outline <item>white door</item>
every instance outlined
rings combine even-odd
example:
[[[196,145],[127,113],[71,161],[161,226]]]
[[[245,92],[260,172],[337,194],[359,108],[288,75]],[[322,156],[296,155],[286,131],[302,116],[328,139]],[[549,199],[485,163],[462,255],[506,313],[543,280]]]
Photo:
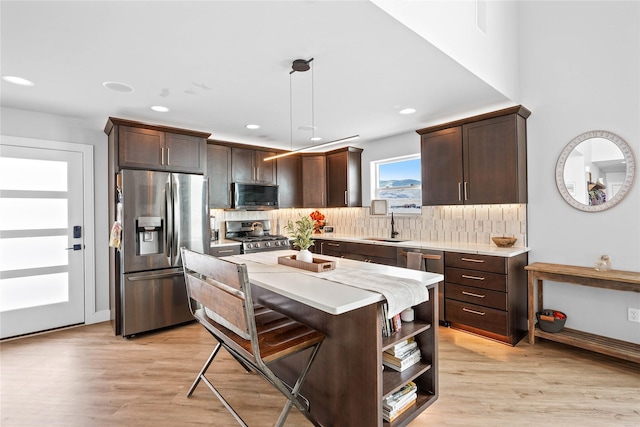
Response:
[[[7,145],[0,145],[0,338],[4,338],[81,323],[85,321],[84,276],[83,176],[82,152]]]

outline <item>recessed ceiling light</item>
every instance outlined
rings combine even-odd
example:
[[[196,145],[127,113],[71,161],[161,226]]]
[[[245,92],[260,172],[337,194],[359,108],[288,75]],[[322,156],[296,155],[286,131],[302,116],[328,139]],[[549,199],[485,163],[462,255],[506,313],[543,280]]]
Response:
[[[168,112],[170,111],[169,108],[162,106],[157,105],[150,107],[153,111],[160,112]]]
[[[259,129],[260,127],[260,125],[254,124],[248,124],[245,126],[247,129],[256,130],[254,129]]]
[[[405,108],[401,110],[397,113],[404,115],[407,115],[412,114],[416,112],[416,109],[412,108]]]
[[[6,76],[2,76],[2,79],[10,83],[22,86],[34,86],[34,83],[22,77],[5,75]]]
[[[320,137],[312,137],[308,139],[311,141],[319,141],[323,139]]]
[[[133,87],[127,84],[119,82],[111,81],[106,81],[102,83],[103,86],[108,89],[116,92],[129,93],[134,91]]]

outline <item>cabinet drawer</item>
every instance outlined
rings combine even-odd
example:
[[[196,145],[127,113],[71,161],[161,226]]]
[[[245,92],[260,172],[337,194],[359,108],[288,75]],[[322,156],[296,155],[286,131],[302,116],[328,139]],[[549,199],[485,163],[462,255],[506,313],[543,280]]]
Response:
[[[337,241],[321,241],[320,244],[320,248],[319,253],[324,254],[335,256],[340,256],[344,253],[345,249],[345,242]],[[317,241],[315,245],[318,245]]]
[[[446,298],[453,299],[463,302],[481,305],[485,307],[494,308],[500,310],[507,310],[507,294],[503,292],[499,292],[478,288],[460,285],[448,282],[445,284],[446,292]]]
[[[507,273],[507,258],[493,256],[472,254],[468,254],[452,252],[447,252],[445,256],[445,265],[448,267],[453,267],[470,269],[496,273],[505,274]]]
[[[210,247],[209,254],[213,256],[221,257],[240,254],[240,245],[234,245],[230,246]]]
[[[465,269],[447,267],[445,270],[445,278],[446,282],[450,282],[485,289],[503,292],[507,292],[507,276],[503,274],[489,273],[488,272]]]
[[[395,266],[396,254],[396,247],[383,245],[363,244],[358,243],[346,242],[345,252],[364,255],[368,258],[374,257],[383,258],[393,259]]]
[[[501,335],[508,335],[507,318],[507,312],[481,306],[448,299],[447,297],[445,304],[446,304],[446,316],[448,321],[452,323],[458,323]]]

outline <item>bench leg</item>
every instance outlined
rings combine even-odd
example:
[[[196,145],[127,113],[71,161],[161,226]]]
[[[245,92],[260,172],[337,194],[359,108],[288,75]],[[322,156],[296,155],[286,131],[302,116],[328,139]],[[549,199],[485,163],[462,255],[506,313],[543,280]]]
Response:
[[[221,345],[218,341],[218,343],[209,357],[205,363],[188,391],[187,396],[188,397],[191,395],[201,380],[204,376],[204,374],[210,366],[221,347]]]

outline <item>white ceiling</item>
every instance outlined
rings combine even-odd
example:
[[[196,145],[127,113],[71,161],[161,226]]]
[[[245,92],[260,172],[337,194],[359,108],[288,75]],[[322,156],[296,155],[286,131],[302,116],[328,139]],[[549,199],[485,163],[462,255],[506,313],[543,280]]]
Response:
[[[1,1],[1,75],[17,75],[35,82],[34,87],[20,87],[1,81],[1,106],[81,118],[101,130],[109,116],[211,132],[212,138],[265,146],[296,149],[310,145],[311,132],[297,130],[315,120],[316,134],[325,142],[356,134],[366,141],[406,132],[508,101],[504,96],[368,1],[169,1],[153,2],[95,1]],[[313,58],[312,71],[290,75],[292,60]],[[104,81],[124,82],[136,88],[133,93],[119,93],[103,88]],[[171,108],[169,113],[155,113],[148,108],[157,104]],[[398,110],[409,106],[418,110],[411,116],[398,115]],[[245,129],[248,122],[262,125],[258,131]],[[290,94],[293,101],[293,118],[290,122]]]

